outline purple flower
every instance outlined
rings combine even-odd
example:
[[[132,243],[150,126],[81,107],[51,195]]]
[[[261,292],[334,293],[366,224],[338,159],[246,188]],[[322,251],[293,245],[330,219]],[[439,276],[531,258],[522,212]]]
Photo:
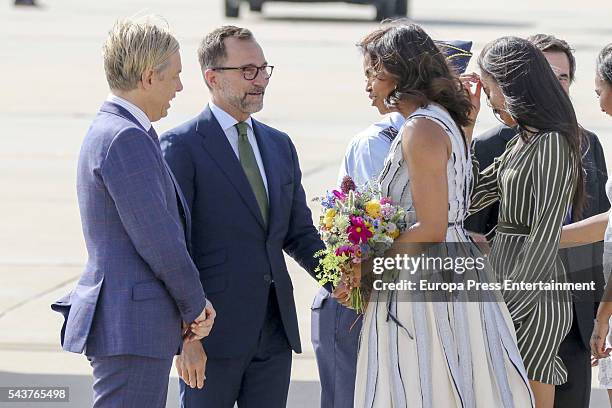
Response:
[[[349,246],[342,246],[338,248],[337,248],[335,252],[336,256],[347,255],[345,256],[350,256],[352,252],[352,248]]]
[[[333,193],[336,198],[342,200],[344,200],[348,197],[342,192],[337,190],[333,190]]]
[[[332,193],[328,191],[325,198],[322,199],[321,204],[326,208],[333,208],[335,204],[335,202],[336,196]]]
[[[347,175],[342,179],[341,186],[341,190],[344,194],[348,194],[350,190],[351,191],[355,191],[356,189],[356,185],[352,178],[351,177]]]
[[[381,213],[384,219],[389,219],[395,215],[397,211],[396,208],[389,204],[384,204],[381,209]]]

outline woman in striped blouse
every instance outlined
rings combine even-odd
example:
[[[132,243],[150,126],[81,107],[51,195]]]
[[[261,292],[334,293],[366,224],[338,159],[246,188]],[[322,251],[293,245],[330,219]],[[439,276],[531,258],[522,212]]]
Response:
[[[499,200],[500,204],[499,222],[490,258],[499,282],[567,282],[566,274],[557,253],[562,225],[570,207],[575,214],[582,210],[584,191],[580,157],[580,131],[572,105],[542,53],[528,41],[514,37],[504,37],[490,43],[483,50],[478,61],[482,74],[472,98],[476,107],[482,88],[496,116],[508,126],[518,126],[519,132],[508,144],[505,153],[479,174],[475,161],[475,179],[470,213],[474,213]],[[558,354],[559,346],[572,325],[572,309],[569,291],[505,290],[503,294],[515,326],[519,348],[524,361],[538,408],[553,407],[555,385],[563,384],[567,379],[567,371]]]

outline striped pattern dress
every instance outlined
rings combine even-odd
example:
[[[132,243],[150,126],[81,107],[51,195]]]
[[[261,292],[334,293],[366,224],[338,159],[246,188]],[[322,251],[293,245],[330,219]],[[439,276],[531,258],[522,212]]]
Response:
[[[475,160],[475,180],[470,211],[470,215],[499,200],[500,206],[499,218],[490,258],[498,282],[568,282],[562,262],[558,256],[558,247],[562,225],[568,213],[577,178],[576,170],[576,160],[565,137],[555,132],[536,134],[529,143],[523,144],[519,134],[509,142],[503,155],[496,159],[493,164],[479,174]],[[558,354],[560,344],[571,328],[573,315],[570,291],[503,290],[502,294],[510,312],[516,331],[519,348],[530,380],[557,385],[567,382],[567,370]]]
[[[420,293],[404,292],[374,291],[365,313],[358,356],[354,406],[358,408],[470,408],[485,407],[508,408],[527,408],[533,406],[528,380],[517,345],[511,318],[499,292],[493,292],[494,298],[480,302],[454,301],[428,301]],[[426,118],[441,126],[447,133],[452,145],[452,153],[447,163],[448,201],[448,226],[446,242],[462,243],[474,258],[482,255],[468,237],[463,227],[470,200],[472,163],[459,129],[446,110],[435,104],[416,110],[405,123],[417,118]],[[379,179],[383,196],[387,196],[406,210],[408,226],[417,221],[410,185],[411,181],[407,165],[404,161],[400,136],[394,140]],[[395,281],[409,280],[415,271],[400,270]],[[419,270],[414,276],[417,280],[429,276],[430,271]],[[490,267],[482,274],[492,275]],[[456,273],[456,279],[462,279],[463,275]],[[488,278],[479,276],[480,282]]]

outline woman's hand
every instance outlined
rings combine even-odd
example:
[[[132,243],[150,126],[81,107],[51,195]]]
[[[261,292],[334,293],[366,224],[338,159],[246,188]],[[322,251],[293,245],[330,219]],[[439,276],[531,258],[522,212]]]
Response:
[[[608,334],[609,326],[609,318],[601,318],[599,317],[595,319],[595,323],[590,342],[591,352],[594,357],[598,359],[605,358],[609,356],[612,348],[606,348],[606,338]]]
[[[346,281],[348,285],[351,289],[354,288],[359,287],[361,283],[361,265],[360,263],[358,264],[353,264],[352,269],[349,274],[343,274],[343,279],[346,279]]]
[[[332,294],[336,301],[346,307],[351,307],[350,296],[351,291],[348,287],[344,282],[340,282],[335,288]]]
[[[470,112],[471,125],[463,127],[463,131],[469,139],[471,141],[476,120],[480,110],[480,101],[482,89],[482,84],[477,73],[472,73],[468,74],[460,75],[460,79],[470,98],[472,109]]]
[[[361,280],[361,264],[353,264],[352,270],[348,273],[343,272],[342,274],[341,281],[338,286],[334,289],[333,296],[342,305],[347,307],[351,307],[351,293],[354,288],[359,287]]]

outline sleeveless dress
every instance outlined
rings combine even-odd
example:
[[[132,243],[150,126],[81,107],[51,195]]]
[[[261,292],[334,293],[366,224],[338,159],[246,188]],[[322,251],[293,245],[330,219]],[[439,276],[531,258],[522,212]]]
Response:
[[[490,257],[491,262],[498,281],[503,282],[507,280],[516,284],[527,283],[531,284],[548,283],[563,284],[568,282],[565,270],[557,251],[563,223],[568,214],[577,179],[576,160],[565,137],[556,132],[537,133],[527,144],[516,150],[521,135],[516,136],[508,142],[505,152],[480,174],[477,169],[472,173],[478,178],[473,191],[470,215],[499,200],[500,206],[499,217]],[[502,290],[503,296],[512,317],[521,354],[530,380],[556,385],[564,384],[567,379],[567,370],[558,354],[561,343],[571,328],[573,312],[570,290]]]
[[[355,408],[474,408],[478,407],[527,408],[534,405],[526,374],[518,349],[510,315],[498,292],[493,292],[494,300],[478,302],[454,301],[428,301],[418,293],[407,292],[401,295],[415,298],[399,301],[397,295],[389,291],[373,291],[364,318],[358,357],[355,396]],[[471,152],[467,151],[460,131],[446,110],[437,105],[431,104],[416,111],[407,119],[406,124],[416,118],[426,118],[443,127],[452,144],[452,153],[447,165],[449,208],[446,241],[460,243],[476,256],[480,254],[476,246],[470,241],[462,225],[469,206],[471,186]],[[410,185],[410,176],[402,152],[401,137],[397,137],[392,145],[379,180],[383,194],[405,209],[408,226],[417,222]],[[395,280],[400,281],[410,275],[409,270],[399,270]],[[426,272],[417,270],[417,276]]]

